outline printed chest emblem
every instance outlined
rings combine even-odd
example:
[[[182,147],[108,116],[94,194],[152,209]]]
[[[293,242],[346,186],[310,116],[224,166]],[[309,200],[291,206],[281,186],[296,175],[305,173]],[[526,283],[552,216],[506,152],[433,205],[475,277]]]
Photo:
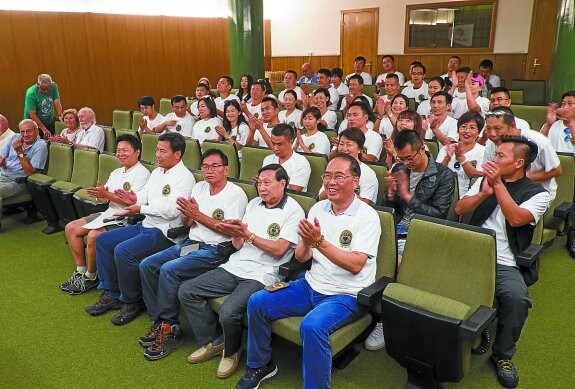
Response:
[[[279,236],[281,229],[279,224],[277,223],[273,223],[269,225],[267,229],[267,232],[270,238],[276,238]]]
[[[169,184],[167,184],[163,187],[162,191],[162,195],[166,197],[170,195],[171,192],[171,188]]]
[[[339,238],[340,246],[343,247],[349,247],[352,241],[353,236],[350,230],[345,230],[343,231],[342,231]]]
[[[212,214],[212,218],[216,219],[217,220],[224,220],[224,212],[222,209],[218,208],[214,210]]]

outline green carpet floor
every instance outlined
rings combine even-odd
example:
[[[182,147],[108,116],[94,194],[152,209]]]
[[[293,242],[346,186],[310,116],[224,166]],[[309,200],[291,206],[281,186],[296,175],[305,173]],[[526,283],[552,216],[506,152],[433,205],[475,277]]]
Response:
[[[185,323],[184,330],[187,337],[185,345],[166,358],[155,362],[146,361],[137,339],[148,330],[148,321],[144,315],[126,326],[117,327],[109,323],[113,313],[91,318],[83,309],[97,300],[100,293],[96,290],[80,296],[68,296],[56,287],[72,273],[73,263],[63,232],[47,236],[40,232],[46,223],[25,226],[20,223],[24,213],[3,218],[0,234],[0,322],[6,331],[0,337],[0,388],[216,388],[233,388],[244,371],[245,355],[238,373],[225,381],[215,377],[218,360],[214,359],[204,364],[193,366],[187,363],[186,356],[195,349],[194,337]],[[575,263],[564,249],[565,237],[560,237],[544,252],[540,281],[529,290],[534,303],[522,335],[514,361],[519,371],[521,388],[573,388],[575,384],[572,370],[575,350],[575,336],[572,322],[575,318],[575,299],[571,288],[575,285]],[[332,388],[402,388],[406,380],[406,372],[382,350],[371,353],[362,348],[360,355],[344,370],[333,370]],[[287,342],[274,338],[273,347],[279,369],[278,376],[262,384],[262,388],[297,388],[302,386],[301,369],[301,349]],[[471,370],[459,384],[446,384],[445,388],[499,388],[489,358],[485,356],[473,357]]]

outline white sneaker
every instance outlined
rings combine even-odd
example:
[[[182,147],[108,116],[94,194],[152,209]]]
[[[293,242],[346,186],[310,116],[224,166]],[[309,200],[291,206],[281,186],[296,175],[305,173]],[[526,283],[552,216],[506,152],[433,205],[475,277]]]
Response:
[[[372,351],[378,350],[385,347],[385,343],[383,331],[383,327],[381,322],[378,322],[368,337],[365,342],[365,349]]]

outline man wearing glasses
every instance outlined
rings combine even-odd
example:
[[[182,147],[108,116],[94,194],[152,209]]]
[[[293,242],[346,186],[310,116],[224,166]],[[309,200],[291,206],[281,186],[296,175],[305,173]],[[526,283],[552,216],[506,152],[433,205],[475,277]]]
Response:
[[[512,103],[508,89],[504,87],[496,87],[491,90],[491,93],[489,103],[489,110],[492,111],[498,107],[510,107]],[[523,131],[527,131],[531,129],[531,127],[528,122],[522,119],[515,116],[515,123],[516,127]]]
[[[411,80],[411,85],[407,86],[401,93],[410,98],[414,98],[416,102],[420,103],[421,101],[429,99],[428,90],[428,85],[424,80],[426,73],[426,69],[424,65],[419,63],[412,68],[410,72]]]
[[[3,200],[8,198],[26,193],[25,178],[44,169],[47,158],[48,152],[46,143],[39,138],[39,129],[37,124],[31,119],[24,119],[19,124],[20,133],[12,135],[0,151],[0,220],[2,214],[3,204]]]
[[[555,178],[560,175],[562,171],[559,159],[549,139],[544,135],[538,131],[519,129],[516,125],[514,114],[509,108],[500,106],[485,114],[486,122],[484,130],[488,139],[485,145],[485,150],[484,161],[489,161],[494,158],[497,148],[502,143],[501,136],[523,136],[538,145],[538,153],[529,170],[526,175],[533,181],[541,183],[550,194],[551,202],[555,197],[557,186]]]
[[[63,111],[57,84],[52,79],[50,75],[46,74],[40,74],[37,80],[37,84],[33,85],[27,89],[25,99],[24,118],[33,120],[42,132],[43,137],[48,138],[55,132],[55,119],[62,120],[62,113]],[[56,118],[54,114],[54,108],[56,108]]]
[[[201,169],[204,180],[196,183],[189,198],[181,197],[177,199],[177,205],[182,214],[182,224],[190,228],[188,238],[185,242],[173,246],[142,260],[139,266],[143,298],[152,324],[148,333],[140,338],[139,343],[146,348],[143,354],[147,360],[155,360],[165,357],[175,348],[183,344],[184,340],[179,323],[179,311],[178,290],[182,282],[196,277],[218,266],[227,260],[227,256],[223,255],[219,245],[231,239],[230,235],[218,231],[215,226],[220,221],[238,219],[243,217],[248,200],[243,190],[227,180],[229,169],[227,156],[221,151],[216,149],[209,149],[201,156]]]

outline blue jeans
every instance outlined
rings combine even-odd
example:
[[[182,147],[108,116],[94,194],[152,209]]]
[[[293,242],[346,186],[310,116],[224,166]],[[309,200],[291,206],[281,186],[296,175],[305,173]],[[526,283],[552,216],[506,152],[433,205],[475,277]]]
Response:
[[[301,324],[300,333],[303,346],[302,368],[305,388],[330,388],[332,356],[329,335],[338,329],[361,318],[367,311],[362,307],[357,307],[356,298],[348,295],[324,295],[313,290],[305,279],[299,279],[290,283],[290,287],[274,292],[263,290],[253,294],[248,303],[248,339],[247,362],[248,368],[258,368],[268,364],[272,357],[271,342],[271,329],[272,321],[292,316],[305,316]]]
[[[117,298],[126,303],[137,303],[142,301],[140,276],[138,268],[140,260],[173,245],[173,242],[166,238],[158,228],[145,228],[140,224],[135,224],[102,233],[96,239],[96,261],[100,283],[98,288],[103,290],[109,295]]]
[[[144,259],[139,266],[140,275],[142,282],[142,288],[143,298],[149,314],[150,320],[156,324],[162,320],[172,323],[178,323],[179,307],[178,290],[183,281],[194,278],[220,265],[224,260],[218,256],[217,246],[209,245],[203,245],[197,250],[180,257],[181,248],[192,243],[188,240],[181,245],[175,245]]]

